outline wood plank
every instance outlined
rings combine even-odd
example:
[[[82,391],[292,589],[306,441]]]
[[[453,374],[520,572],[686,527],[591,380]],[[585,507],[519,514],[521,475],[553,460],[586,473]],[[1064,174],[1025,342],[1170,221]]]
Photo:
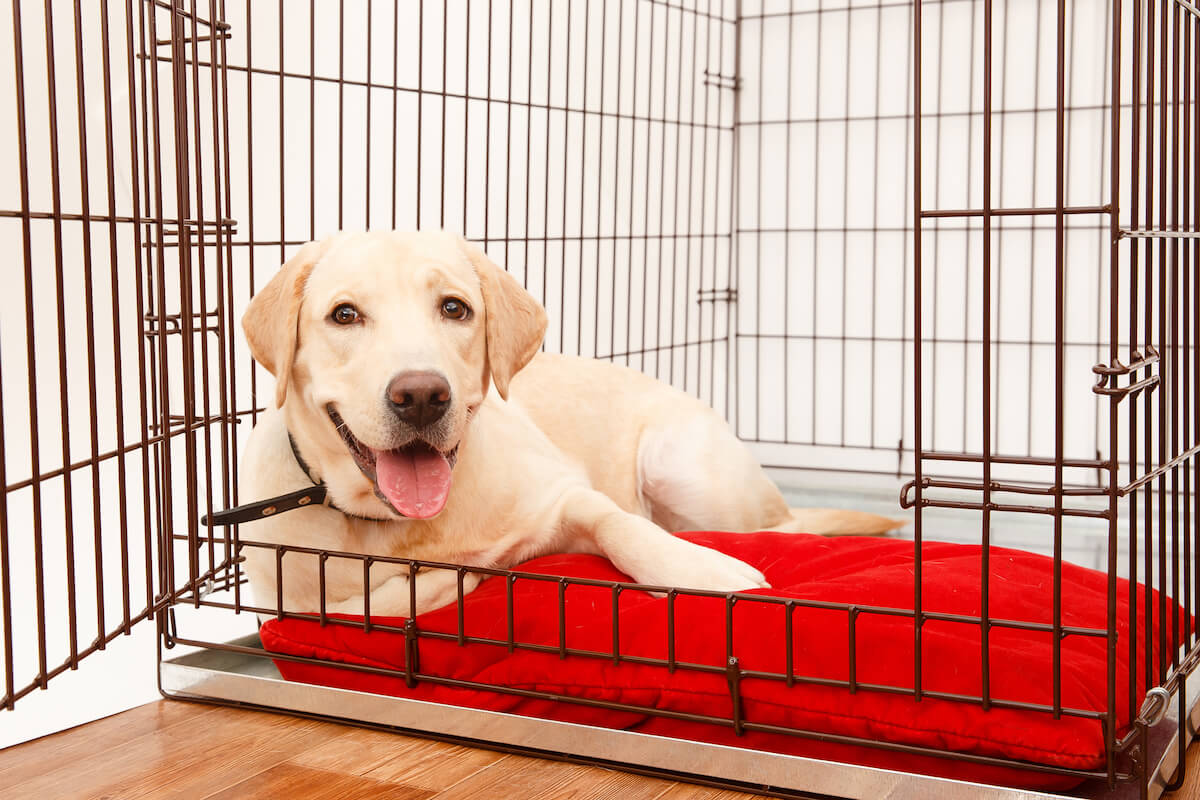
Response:
[[[4,749],[0,751],[0,786],[12,786],[93,754],[122,747],[134,739],[189,721],[200,724],[199,718],[213,711],[215,707],[192,703],[156,701],[111,716]]]
[[[568,798],[578,800],[620,797],[624,800],[654,800],[673,784],[668,781],[601,768],[509,755],[454,785],[434,795],[435,800],[483,800],[500,797],[528,800],[545,800],[549,798]]]
[[[450,786],[504,757],[502,753],[402,735],[370,730],[354,730],[346,735],[291,758],[291,763],[309,767],[360,775],[387,782],[432,790],[440,790]]]
[[[683,783],[675,783],[654,800],[760,800],[762,796]]]
[[[205,796],[205,800],[276,800],[280,798],[311,800],[371,800],[387,798],[391,800],[424,800],[431,796],[431,792],[368,779],[360,776],[343,774],[288,764],[279,764],[219,792]]]
[[[117,750],[96,752],[13,786],[5,792],[5,800],[20,798],[43,800],[48,797],[86,797],[113,796],[130,800],[141,797],[195,797],[241,780],[249,773],[261,771],[302,751],[346,732],[344,726],[292,717],[228,708],[219,708],[178,725],[133,739]]]
[[[571,780],[589,768],[583,766],[507,754],[501,759],[467,778],[434,795],[435,800],[491,800],[495,798],[530,798],[539,797]]]

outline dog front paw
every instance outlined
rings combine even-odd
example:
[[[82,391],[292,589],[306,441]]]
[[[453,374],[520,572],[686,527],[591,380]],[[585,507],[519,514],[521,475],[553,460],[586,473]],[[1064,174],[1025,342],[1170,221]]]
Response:
[[[633,575],[635,581],[650,585],[724,592],[737,592],[771,587],[760,571],[740,560],[715,550],[670,535],[670,544],[664,543],[663,552],[655,559],[655,563],[648,564]]]

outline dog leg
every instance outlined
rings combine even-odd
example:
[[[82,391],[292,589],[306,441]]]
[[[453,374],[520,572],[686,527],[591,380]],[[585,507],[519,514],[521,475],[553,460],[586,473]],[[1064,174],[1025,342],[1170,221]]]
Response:
[[[564,499],[561,523],[564,530],[576,534],[581,542],[592,545],[591,551],[603,555],[635,582],[649,585],[722,591],[739,591],[769,587],[761,573],[749,565],[725,554],[676,537],[644,518],[621,510],[610,498],[594,490],[580,489],[567,495]]]
[[[830,535],[877,535],[904,526],[908,521],[863,512],[832,509],[790,509],[775,485],[756,462],[751,452],[718,417],[705,413],[683,418],[664,426],[648,428],[640,440],[638,458],[641,495],[654,521],[668,530],[705,530],[803,532]]]
[[[871,513],[836,509],[803,509],[791,508],[790,518],[770,526],[769,530],[788,533],[809,533],[827,535],[880,535],[907,525],[910,521],[903,519],[891,518]]]

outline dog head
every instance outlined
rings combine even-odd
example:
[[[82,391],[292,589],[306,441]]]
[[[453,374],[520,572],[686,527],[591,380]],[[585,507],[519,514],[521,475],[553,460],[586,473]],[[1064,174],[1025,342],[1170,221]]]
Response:
[[[250,302],[242,323],[253,357],[276,377],[276,401],[306,460],[325,481],[334,504],[351,513],[379,518],[381,508],[393,517],[426,519],[437,515],[446,503],[459,444],[491,384],[506,399],[510,379],[535,356],[547,329],[544,309],[520,284],[459,235],[442,232],[396,233],[342,233],[303,246]]]

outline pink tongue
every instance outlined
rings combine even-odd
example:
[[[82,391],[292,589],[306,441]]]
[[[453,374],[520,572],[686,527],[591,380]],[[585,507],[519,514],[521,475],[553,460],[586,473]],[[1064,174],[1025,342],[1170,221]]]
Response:
[[[431,518],[441,512],[446,503],[451,481],[451,468],[446,458],[431,448],[415,445],[406,448],[389,451],[376,451],[376,475],[379,488],[397,511],[407,517],[419,519]]]

